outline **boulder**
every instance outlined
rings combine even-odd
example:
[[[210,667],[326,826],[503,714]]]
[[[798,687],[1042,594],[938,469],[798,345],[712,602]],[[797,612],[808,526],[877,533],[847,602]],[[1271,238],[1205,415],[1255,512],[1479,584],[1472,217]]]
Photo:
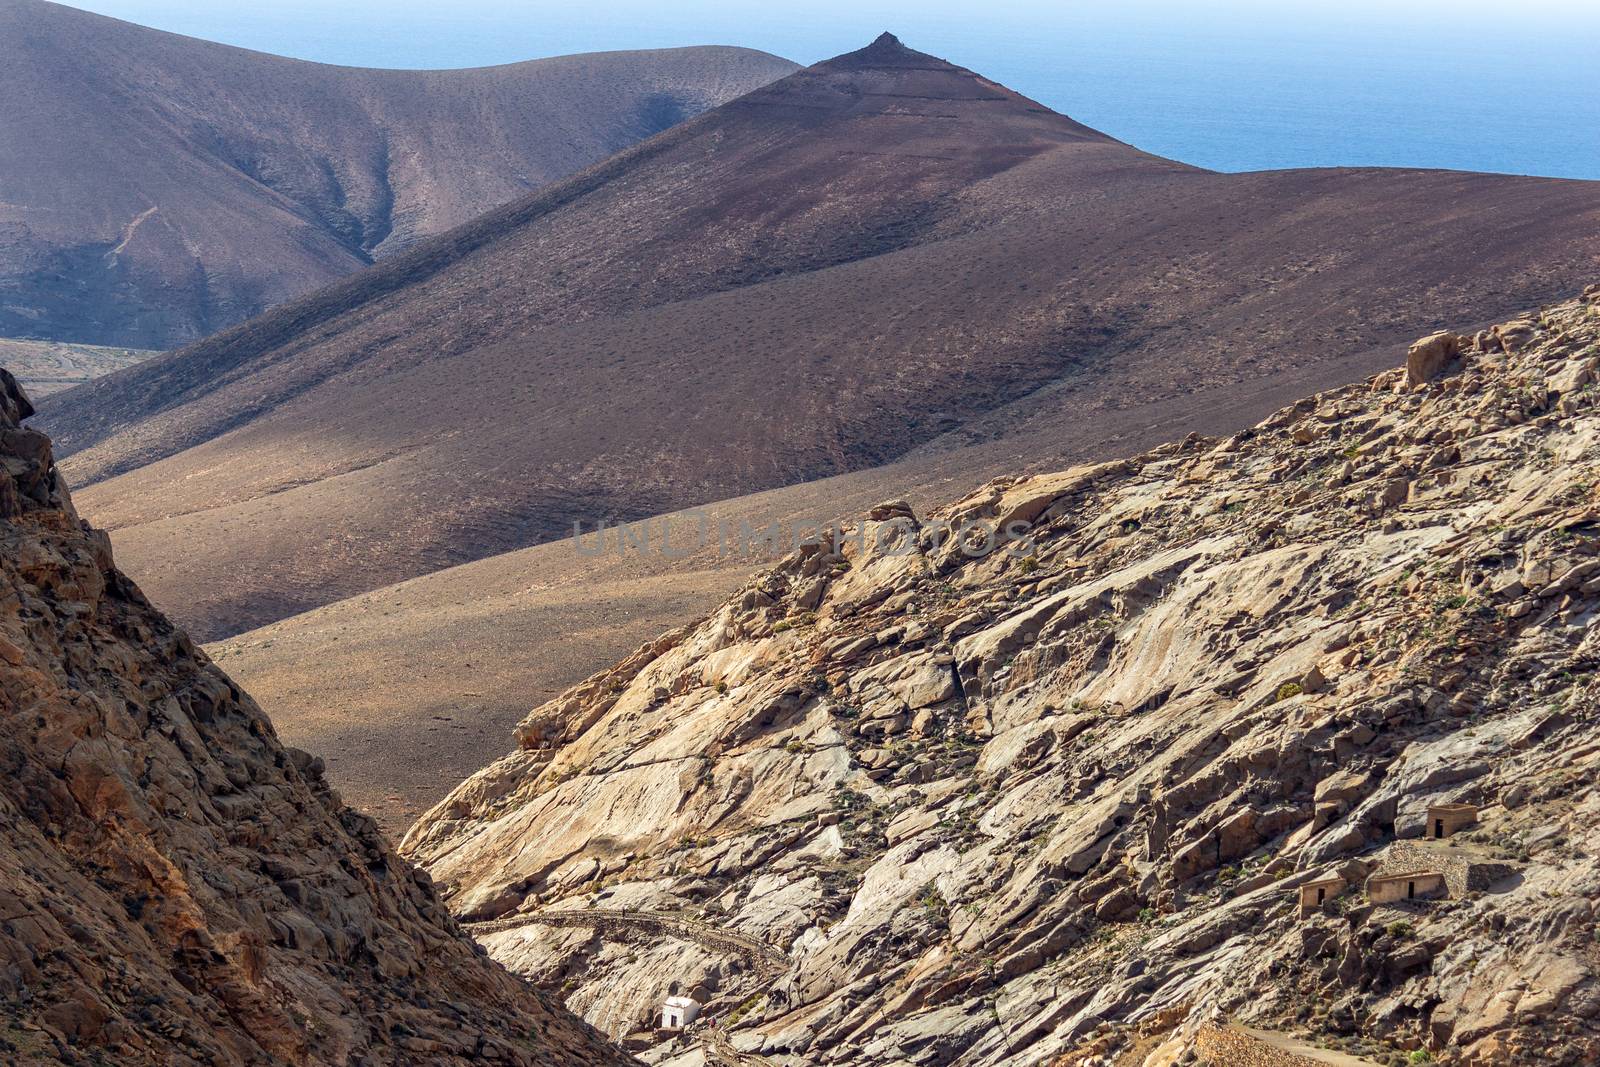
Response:
[[[1458,358],[1464,346],[1470,339],[1448,331],[1442,331],[1423,338],[1411,345],[1407,355],[1405,385],[1412,388],[1433,380]]]

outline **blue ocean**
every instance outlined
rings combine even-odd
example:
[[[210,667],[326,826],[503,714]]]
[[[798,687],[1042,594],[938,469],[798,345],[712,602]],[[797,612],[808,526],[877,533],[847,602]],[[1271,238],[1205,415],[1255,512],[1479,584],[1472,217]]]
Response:
[[[80,6],[160,28],[306,59],[354,65],[412,67],[478,66],[580,51],[719,43],[756,47],[807,63],[859,47],[887,28],[914,47],[970,67],[1072,117],[1149,151],[1219,170],[1345,165],[1419,166],[1600,179],[1600,7],[1591,0],[1391,0],[1304,0],[1300,2],[1135,0],[1124,3],[811,2],[787,6],[775,2],[595,0],[582,4],[479,0],[435,4],[412,0],[263,0],[251,5],[217,5],[211,0],[86,0]]]

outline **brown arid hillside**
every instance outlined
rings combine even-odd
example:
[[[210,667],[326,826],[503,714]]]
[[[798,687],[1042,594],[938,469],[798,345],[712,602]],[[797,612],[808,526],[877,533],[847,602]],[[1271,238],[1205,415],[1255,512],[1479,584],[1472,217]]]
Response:
[[[11,374],[0,369],[0,821],[0,1060],[16,1067],[62,1064],[173,1067],[473,1064],[588,1067],[628,1062],[587,1027],[492,962],[455,926],[429,879],[393,854],[370,819],[347,808],[324,780],[321,760],[281,745],[261,710],[114,568],[108,538],[79,521],[43,434],[20,425],[32,408]]]
[[[899,458],[1018,435],[1079,440],[1090,426],[1101,443],[1161,418],[1195,394],[1312,374],[1311,390],[1352,380],[1351,362],[1449,321],[1508,314],[1570,291],[1593,273],[1600,250],[1600,201],[1593,183],[1403,170],[1328,170],[1216,175],[1145,155],[980,77],[884,38],[868,48],[789,76],[348,279],[180,352],[41,403],[89,514],[111,529],[132,572],[208,641],[421,574],[570,534],[574,519],[631,518],[882,465]]]
[[[167,349],[197,339],[352,272],[794,70],[789,61],[748,49],[713,47],[576,55],[480,69],[417,71],[346,68],[292,60],[170,34],[38,0],[0,1],[0,335]]]
[[[1403,366],[1300,400],[1226,439],[1192,434],[1143,453],[1048,474],[1002,478],[931,514],[892,500],[843,537],[822,539],[751,581],[710,616],[667,633],[533,711],[517,730],[518,748],[468,781],[416,825],[401,847],[442,885],[452,908],[513,970],[566,983],[568,1004],[655,1063],[1138,1067],[1444,1063],[1470,1067],[1581,1067],[1600,1054],[1600,297],[1598,285],[1577,299],[1479,331],[1433,334],[1412,346]],[[651,1009],[672,991],[700,999],[710,1020],[668,1040],[644,1031]]]
[[[556,694],[687,619],[709,611],[753,573],[786,555],[753,536],[745,544],[700,537],[700,529],[765,532],[777,524],[791,539],[798,530],[856,521],[884,498],[902,496],[920,511],[965,495],[992,477],[1129,454],[1190,431],[1242,429],[1317,386],[1330,371],[1324,366],[1248,382],[1244,388],[1198,391],[1183,400],[1123,409],[1121,431],[1081,425],[1076,433],[1014,434],[991,443],[922,454],[887,465],[638,520],[628,528],[651,542],[621,550],[618,531],[606,534],[607,551],[595,554],[595,526],[586,526],[581,545],[568,538],[486,558],[352,597],[207,646],[210,653],[260,701],[285,739],[324,757],[332,780],[348,801],[397,835],[466,777],[504,751],[504,739],[533,702]],[[1352,380],[1392,364],[1405,353],[1402,346],[1352,360],[1342,371]],[[660,551],[666,530],[672,531],[672,552]]]
[[[101,376],[136,364],[155,355],[154,351],[57,342],[0,339],[0,366],[6,366],[34,399],[56,393]]]

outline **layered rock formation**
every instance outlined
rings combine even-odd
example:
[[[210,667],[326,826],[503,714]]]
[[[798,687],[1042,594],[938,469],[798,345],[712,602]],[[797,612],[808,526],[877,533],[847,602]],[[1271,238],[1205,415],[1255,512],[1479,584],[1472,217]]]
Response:
[[[930,519],[885,504],[855,532],[796,554],[704,621],[667,635],[534,712],[519,730],[519,748],[463,785],[417,825],[401,848],[431,871],[459,915],[494,922],[485,942],[513,969],[564,985],[569,1004],[617,1037],[639,1029],[666,993],[696,995],[736,1053],[786,1065],[1179,1064],[1209,1054],[1196,1041],[1243,1024],[1380,1063],[1587,1064],[1600,1059],[1600,807],[1596,669],[1600,667],[1600,286],[1584,297],[1474,335],[1425,338],[1402,368],[1300,402],[1225,440],[1192,437],[1125,460],[991,485]],[[553,908],[683,914],[780,949],[788,962],[780,979],[702,941],[641,930],[609,932],[515,919]],[[1448,900],[1371,904],[1363,879],[1420,867],[1501,872],[1492,885],[1463,879]],[[1445,841],[1422,841],[1427,805],[1477,804],[1478,824]],[[655,1044],[647,1059],[685,1065],[720,1061],[719,1045],[691,1036]],[[1298,887],[1338,876],[1332,900],[1301,918]]]
[[[0,369],[0,821],[0,1062],[139,1065],[607,1064],[625,1061],[585,1026],[489,961],[457,930],[427,878],[393,855],[367,818],[345,808],[323,780],[320,760],[280,745],[262,712],[114,568],[107,537],[82,525],[53,466],[49,439],[20,425],[32,407],[11,374]]]

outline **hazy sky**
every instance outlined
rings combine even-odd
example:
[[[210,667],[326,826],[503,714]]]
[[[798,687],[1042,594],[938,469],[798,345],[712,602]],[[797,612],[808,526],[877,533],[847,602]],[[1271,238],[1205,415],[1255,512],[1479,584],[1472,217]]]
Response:
[[[78,6],[160,28],[300,58],[368,66],[441,67],[483,65],[578,51],[717,43],[746,45],[808,63],[861,45],[888,28],[912,46],[949,58],[1143,148],[1221,169],[1344,164],[1445,166],[1600,179],[1600,23],[1592,0],[1312,0],[1266,0],[988,3],[814,0],[788,5],[717,0],[589,0],[585,3],[501,0],[311,2],[307,0],[83,0]]]

